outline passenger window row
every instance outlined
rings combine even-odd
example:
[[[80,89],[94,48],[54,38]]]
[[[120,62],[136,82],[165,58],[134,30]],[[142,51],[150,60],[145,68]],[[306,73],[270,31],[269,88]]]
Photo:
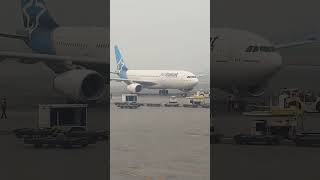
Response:
[[[100,43],[95,46],[98,48],[108,48],[110,46],[108,44],[104,43]]]
[[[61,46],[71,47],[75,47],[88,48],[88,44],[80,43],[66,42],[58,41],[57,44]],[[96,46],[96,48],[108,48],[109,46],[109,44],[103,43],[98,43]]]
[[[56,44],[68,47],[78,47],[87,48],[88,46],[88,44],[80,43],[65,42],[60,41]]]

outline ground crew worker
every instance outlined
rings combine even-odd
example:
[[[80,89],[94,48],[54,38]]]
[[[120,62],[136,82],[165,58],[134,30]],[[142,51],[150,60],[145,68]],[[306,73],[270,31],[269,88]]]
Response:
[[[235,105],[238,105],[236,104],[234,95],[231,95],[230,98],[231,103],[230,101],[231,105],[231,111],[235,111],[235,109],[239,108]]]
[[[4,119],[2,118],[7,119],[6,111],[7,107],[7,105],[6,98],[2,98],[1,105],[2,112],[1,119]]]
[[[233,109],[233,97],[231,94],[229,97],[228,95],[227,106],[228,112],[232,111]]]

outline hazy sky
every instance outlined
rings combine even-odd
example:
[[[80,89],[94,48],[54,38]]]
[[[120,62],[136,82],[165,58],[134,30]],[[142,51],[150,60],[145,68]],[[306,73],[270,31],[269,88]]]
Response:
[[[175,69],[188,70],[192,72],[197,73],[205,71],[208,72],[210,68],[209,63],[210,52],[209,48],[210,8],[209,4],[210,0],[142,0],[111,0],[111,48],[111,69],[115,69],[115,63],[113,46],[117,43],[124,56],[128,68],[133,69]]]

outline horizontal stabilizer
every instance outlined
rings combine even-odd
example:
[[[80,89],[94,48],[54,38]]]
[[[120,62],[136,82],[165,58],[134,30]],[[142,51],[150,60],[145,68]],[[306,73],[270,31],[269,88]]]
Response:
[[[28,40],[29,39],[28,36],[24,35],[16,34],[0,33],[0,37],[10,38],[15,39],[24,40]]]

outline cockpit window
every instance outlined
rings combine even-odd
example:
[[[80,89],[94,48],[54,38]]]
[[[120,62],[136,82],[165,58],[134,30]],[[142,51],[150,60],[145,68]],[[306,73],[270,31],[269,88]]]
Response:
[[[275,47],[269,46],[252,46],[252,45],[248,47],[247,48],[245,51],[246,52],[274,52],[276,51]]]

